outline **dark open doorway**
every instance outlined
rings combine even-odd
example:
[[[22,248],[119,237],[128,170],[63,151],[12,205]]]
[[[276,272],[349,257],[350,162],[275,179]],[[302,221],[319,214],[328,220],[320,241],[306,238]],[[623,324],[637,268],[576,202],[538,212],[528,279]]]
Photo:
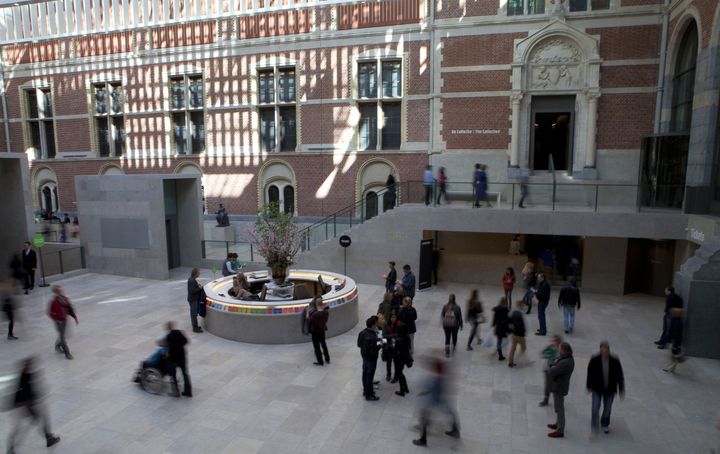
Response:
[[[554,170],[565,171],[572,169],[573,134],[574,128],[574,106],[575,100],[574,96],[549,96],[545,97],[534,97],[532,101],[532,117],[533,121],[532,142],[532,160],[531,164],[533,170],[550,170],[550,157],[552,156]]]

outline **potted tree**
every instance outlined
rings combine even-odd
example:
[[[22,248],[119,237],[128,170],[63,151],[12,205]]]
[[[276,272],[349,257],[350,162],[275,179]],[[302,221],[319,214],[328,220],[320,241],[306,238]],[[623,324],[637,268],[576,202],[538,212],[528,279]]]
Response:
[[[259,214],[253,229],[247,231],[250,241],[260,255],[264,257],[267,262],[273,280],[276,285],[283,285],[287,277],[289,268],[293,263],[294,256],[299,252],[298,236],[299,228],[290,215],[281,211],[277,203],[273,202],[263,208]]]

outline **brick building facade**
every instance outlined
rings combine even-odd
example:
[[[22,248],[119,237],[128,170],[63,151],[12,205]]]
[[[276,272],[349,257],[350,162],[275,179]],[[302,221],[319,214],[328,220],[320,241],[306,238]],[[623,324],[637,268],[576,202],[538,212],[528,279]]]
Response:
[[[400,182],[420,180],[425,164],[446,167],[449,181],[470,182],[472,163],[488,163],[491,182],[516,181],[517,177],[543,178],[552,153],[555,168],[573,179],[638,184],[643,136],[677,131],[689,135],[687,182],[695,188],[695,211],[709,211],[718,200],[717,139],[720,54],[720,9],[716,1],[606,0],[566,0],[562,3],[513,0],[386,0],[378,3],[243,0],[238,4],[205,0],[152,0],[127,2],[94,0],[81,10],[72,2],[25,4],[0,9],[1,59],[6,111],[0,131],[0,151],[26,152],[31,160],[36,208],[73,211],[75,174],[201,172],[209,212],[222,201],[232,214],[252,214],[272,198],[302,216],[328,215],[381,188],[388,173],[394,172]],[[678,70],[691,27],[697,32],[690,107],[681,102]],[[677,129],[672,120],[688,107],[693,121]]]

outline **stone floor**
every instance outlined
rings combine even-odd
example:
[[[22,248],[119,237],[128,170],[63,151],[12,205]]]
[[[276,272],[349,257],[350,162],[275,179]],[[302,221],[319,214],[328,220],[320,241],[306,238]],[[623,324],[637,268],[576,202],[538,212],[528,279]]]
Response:
[[[49,296],[49,289],[36,289],[31,296],[21,296],[22,318],[15,329],[20,341],[0,341],[0,376],[14,372],[17,360],[31,353],[39,354],[50,393],[47,402],[54,429],[63,439],[53,453],[377,453],[426,452],[412,445],[420,382],[425,373],[418,365],[407,371],[411,394],[403,398],[394,395],[395,387],[384,381],[383,364],[378,367],[380,401],[371,403],[361,399],[360,358],[355,339],[360,327],[328,341],[333,363],[323,369],[312,365],[313,356],[310,344],[277,346],[240,344],[205,334],[190,334],[189,358],[195,397],[191,399],[149,395],[129,381],[139,361],[153,352],[166,320],[175,318],[186,331],[188,324],[184,270],[165,282],[90,274],[67,278],[61,282],[78,310],[80,325],[72,327],[69,343],[76,360],[68,361],[53,352],[54,330],[44,312]],[[530,335],[527,353],[515,370],[496,360],[491,351],[477,347],[473,353],[459,348],[455,360],[457,404],[463,437],[458,443],[442,434],[443,426],[437,424],[429,436],[429,452],[516,453],[543,452],[720,453],[720,430],[716,429],[720,391],[720,361],[690,358],[674,376],[662,372],[669,353],[655,349],[662,306],[661,299],[638,295],[621,298],[586,294],[577,318],[576,333],[568,337],[575,350],[576,370],[566,402],[568,419],[565,440],[548,439],[545,425],[554,421],[553,409],[537,407],[542,391],[540,351],[545,341]],[[608,339],[624,365],[628,391],[624,401],[615,401],[611,434],[589,440],[590,397],[584,390],[587,361],[601,339]],[[419,319],[416,349],[418,354],[443,346],[439,310],[451,290],[464,302],[471,288],[467,285],[445,285],[415,296]],[[361,285],[361,320],[374,312],[383,287]],[[45,452],[44,442],[35,427],[27,432],[17,452]],[[13,423],[14,413],[0,413],[0,436],[4,441]],[[561,314],[553,305],[548,314],[551,333],[561,329]],[[499,295],[498,289],[480,288],[487,310]],[[528,319],[529,330],[534,331],[538,323],[533,313]],[[462,346],[469,334],[461,331]]]

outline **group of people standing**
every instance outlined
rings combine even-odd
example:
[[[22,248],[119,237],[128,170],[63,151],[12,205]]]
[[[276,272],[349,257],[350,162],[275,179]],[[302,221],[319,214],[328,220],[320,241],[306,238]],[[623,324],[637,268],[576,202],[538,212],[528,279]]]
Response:
[[[450,203],[447,197],[447,179],[445,167],[439,167],[437,176],[433,175],[432,165],[427,165],[423,174],[423,184],[425,192],[425,205],[429,206],[433,200],[433,191],[437,185],[437,194],[435,200],[435,205],[441,205],[441,200],[448,204]],[[488,207],[493,207],[488,200],[488,185],[487,166],[476,162],[474,169],[472,180],[472,186],[474,207],[478,208],[481,207],[481,202],[486,203]]]

